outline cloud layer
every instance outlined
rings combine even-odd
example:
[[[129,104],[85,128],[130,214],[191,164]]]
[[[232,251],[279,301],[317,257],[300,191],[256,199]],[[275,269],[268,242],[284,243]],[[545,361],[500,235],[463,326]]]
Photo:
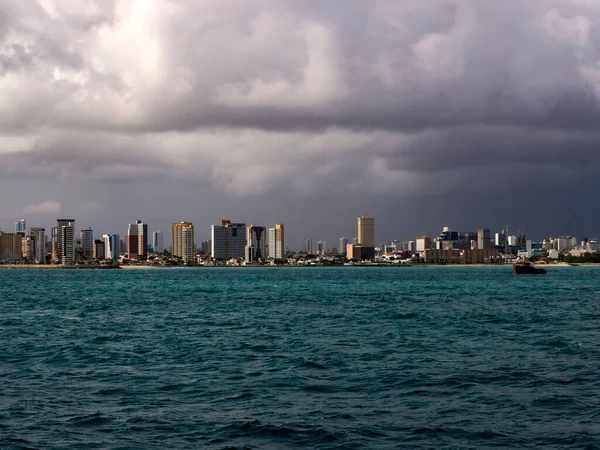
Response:
[[[55,215],[59,213],[61,208],[60,203],[56,201],[52,200],[48,200],[37,204],[29,204],[23,207],[23,214],[40,215]]]
[[[464,227],[499,226],[507,221],[549,232],[563,232],[540,226],[538,218],[520,214],[520,205],[539,204],[549,194],[566,203],[549,203],[545,208],[584,207],[600,168],[599,136],[595,125],[600,121],[600,4],[591,0],[509,0],[497,3],[468,0],[436,0],[424,6],[422,1],[358,0],[340,6],[316,1],[87,0],[77,4],[52,0],[26,1],[0,3],[0,176],[4,183],[35,181],[48,187],[70,203],[114,204],[106,213],[114,222],[139,201],[137,189],[122,187],[119,200],[98,197],[103,185],[129,186],[152,180],[168,191],[197,190],[206,215],[226,201],[235,215],[239,203],[258,206],[268,198],[279,210],[245,221],[280,220],[295,216],[291,204],[335,202],[337,209],[317,205],[313,212],[325,217],[323,226],[340,228],[339,209],[360,208],[351,218],[369,210],[383,219],[380,238],[410,235],[431,219],[436,230],[452,213],[437,216],[418,208],[448,201]],[[395,214],[410,210],[413,218],[397,229]],[[33,190],[25,189],[23,202],[40,203]],[[346,234],[306,224],[312,233]],[[73,186],[95,198],[74,199]],[[181,203],[182,215],[200,215]],[[215,222],[219,217],[202,217],[198,221]],[[582,234],[595,232],[579,223]],[[136,210],[132,214],[149,215],[150,211]]]

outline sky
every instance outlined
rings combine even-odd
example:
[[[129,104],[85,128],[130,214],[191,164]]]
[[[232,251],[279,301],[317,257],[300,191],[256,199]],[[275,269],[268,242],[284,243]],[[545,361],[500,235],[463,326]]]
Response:
[[[58,217],[74,216],[78,230],[92,226],[96,235],[127,232],[127,223],[144,220],[151,231],[162,229],[169,242],[171,222],[193,221],[198,242],[210,238],[210,225],[222,219],[268,226],[283,222],[286,228],[286,244],[299,250],[307,237],[334,246],[340,236],[355,237],[357,216],[365,214],[376,217],[376,241],[438,234],[443,226],[465,231],[480,228],[522,230],[533,239],[566,234],[587,237],[600,236],[600,129],[600,3],[596,0],[356,0],[340,1],[255,0],[0,0],[0,230],[13,231],[15,221],[25,217],[29,226],[52,227]]]

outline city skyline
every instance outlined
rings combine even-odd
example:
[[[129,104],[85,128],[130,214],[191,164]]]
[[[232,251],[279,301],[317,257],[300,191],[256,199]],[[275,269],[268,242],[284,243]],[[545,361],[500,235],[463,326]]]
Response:
[[[190,220],[202,231],[221,217],[238,217],[261,224],[286,223],[290,245],[297,247],[309,237],[333,243],[341,236],[354,237],[350,222],[363,210],[378,219],[378,236],[401,239],[435,232],[443,224],[462,229],[517,227],[536,237],[569,233],[585,236],[596,236],[600,214],[594,207],[600,169],[598,120],[600,116],[600,40],[600,9],[596,3],[559,0],[518,0],[507,2],[440,0],[440,8],[423,8],[420,0],[351,2],[342,9],[319,1],[193,2],[95,1],[79,5],[76,14],[68,2],[4,2],[0,38],[5,83],[0,86],[5,114],[0,115],[0,228],[9,232],[23,216],[32,224],[48,227],[58,215],[77,217],[76,223],[125,236],[128,222],[140,216],[153,229],[168,231],[173,220]],[[206,23],[191,17],[210,17]]]
[[[245,264],[257,264],[269,260],[283,265],[288,254],[297,251],[285,244],[284,223],[277,223],[273,228],[225,219],[211,226],[211,239],[196,246],[194,224],[188,221],[172,223],[172,247],[164,256],[157,247],[162,235],[160,230],[152,232],[152,241],[148,242],[148,224],[139,219],[128,225],[128,233],[124,241],[116,234],[103,235],[101,239],[95,239],[92,227],[81,230],[77,240],[75,219],[58,218],[49,242],[45,237],[45,229],[40,227],[26,227],[26,218],[15,222],[15,233],[0,232],[0,261],[46,262],[46,255],[52,262],[70,265],[81,262],[109,261],[112,266],[117,260],[154,260],[156,256],[176,259],[177,264],[195,265],[210,252],[210,259],[201,261],[232,261],[236,264],[243,260]],[[540,241],[529,238],[520,229],[516,234],[510,232],[508,225],[492,235],[490,228],[480,228],[475,231],[466,231],[444,226],[438,236],[422,235],[410,240],[375,240],[376,220],[363,213],[357,219],[357,232],[351,243],[344,237],[339,238],[339,247],[331,247],[321,239],[314,248],[312,239],[308,238],[302,251],[326,258],[343,255],[345,259],[361,263],[386,260],[389,264],[400,257],[421,259],[426,263],[442,264],[449,263],[473,264],[506,262],[514,258],[546,258],[557,260],[566,256],[594,258],[600,248],[600,239],[584,237],[580,241],[576,236],[565,235],[554,238],[549,236]]]
[[[288,225],[285,221],[281,220],[270,223],[246,220],[245,225],[259,224],[270,229],[278,222],[286,223],[286,231],[285,246],[295,251],[306,251],[307,240],[312,240],[312,250],[316,251],[318,242],[322,241],[327,243],[327,248],[338,248],[340,239],[344,237],[351,243],[358,237],[356,222],[361,216],[354,215],[343,227],[348,233],[336,233],[332,230],[326,231],[309,236],[298,234],[299,227],[293,223]],[[448,227],[448,222],[443,222],[439,224],[430,224],[426,227],[430,232],[422,232],[412,235],[400,232],[395,235],[381,235],[380,227],[386,229],[386,224],[377,219],[377,230],[374,236],[374,246],[394,241],[406,241],[414,240],[419,236],[427,236],[433,239],[442,229]],[[81,232],[92,228],[94,239],[102,239],[104,234],[117,234],[127,239],[129,225],[135,224],[136,220],[123,220],[124,225],[118,226],[111,230],[101,230],[87,223],[81,224],[76,217],[72,219],[64,219],[65,223],[74,221],[75,225],[74,232],[78,238]],[[583,234],[568,230],[556,234],[540,235],[531,234],[525,229],[516,225],[508,227],[511,235],[523,232],[534,241],[541,241],[549,237],[557,238],[561,236],[576,236],[581,239],[600,237],[600,228],[597,233]],[[163,229],[158,228],[142,219],[143,224],[147,227],[147,244],[153,246],[153,236],[156,231],[162,232],[161,238],[162,250],[169,250],[172,246],[172,220],[164,221],[169,224]],[[470,226],[462,227],[450,224],[451,229],[475,233],[477,239],[478,230],[486,230],[489,234],[490,243],[495,243],[495,233],[503,233],[506,229],[507,223],[497,228],[485,226]],[[218,224],[221,220],[213,220],[207,227],[203,228],[193,221],[188,221],[194,226],[194,239],[198,249],[201,243],[211,239],[211,227]],[[50,239],[52,227],[56,227],[56,219],[48,225],[39,224],[31,219],[21,217],[20,219],[12,222],[12,230],[7,227],[0,226],[0,232],[13,234],[15,225],[21,220],[26,220],[27,227],[46,228],[46,238]],[[290,239],[290,229],[296,231]],[[322,238],[329,235],[328,239]]]

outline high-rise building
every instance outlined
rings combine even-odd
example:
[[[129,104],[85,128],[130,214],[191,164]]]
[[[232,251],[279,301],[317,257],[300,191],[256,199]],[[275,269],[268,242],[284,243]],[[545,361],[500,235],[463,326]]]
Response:
[[[504,232],[496,232],[495,235],[494,245],[496,246],[500,246],[504,247],[506,242],[506,233]]]
[[[477,232],[477,248],[481,250],[489,250],[491,247],[490,234],[490,230],[486,228],[484,229],[478,229]]]
[[[141,220],[137,220],[136,223],[130,223],[128,228],[127,251],[128,259],[144,259],[147,255],[147,224],[144,224]]]
[[[90,228],[83,230],[81,230],[80,235],[81,246],[83,255],[86,259],[93,259],[93,245],[94,241],[93,236],[93,230]]]
[[[120,255],[120,246],[121,242],[119,234],[104,234],[103,237],[104,246],[103,247],[103,252],[104,254],[103,259],[110,260],[115,260],[119,259]]]
[[[420,236],[422,237],[417,237],[416,240],[415,251],[419,252],[423,252],[428,249],[432,249],[432,245],[431,238],[426,236]]]
[[[201,243],[201,253],[204,254],[209,254],[211,251],[211,240],[206,240]]]
[[[358,244],[363,247],[375,247],[374,243],[375,229],[374,218],[363,215],[358,218]]]
[[[342,237],[340,238],[339,239],[339,248],[338,253],[344,255],[348,254],[347,253],[348,238]]]
[[[22,237],[20,233],[4,233],[0,232],[0,260],[4,261],[17,262],[21,260],[22,256]]]
[[[211,252],[213,259],[220,260],[225,260],[233,258],[244,258],[246,244],[247,232],[245,223],[232,223],[228,220],[221,220],[221,225],[212,225],[211,230]]]
[[[312,243],[312,239],[308,238],[310,239],[307,239],[306,248],[307,253],[311,254],[313,250]]]
[[[21,238],[21,250],[22,258],[27,261],[31,261],[34,257],[34,239],[30,236],[25,236]],[[17,233],[15,234],[19,235],[22,233]]]
[[[261,226],[251,225],[247,229],[247,244],[245,248],[245,262],[250,263],[266,258],[267,254],[266,243],[266,228]]]
[[[63,245],[63,240],[62,227],[72,224],[73,228],[75,225],[75,219],[61,219],[57,219],[57,224],[56,229],[52,229],[53,248],[52,257],[55,261],[62,262],[62,257],[63,253],[62,249]],[[73,251],[74,249],[74,240],[75,236],[73,234]]]
[[[194,225],[189,222],[172,223],[172,255],[177,257],[187,264],[194,262],[195,256]]]
[[[274,228],[269,228],[269,244],[268,249],[269,257],[273,259],[283,259],[285,254],[284,239],[284,223],[277,223]]]
[[[162,231],[158,230],[154,232],[153,231],[152,240],[152,246],[153,252],[159,253],[160,251],[164,250],[163,243]]]
[[[370,259],[374,258],[375,254],[374,244],[375,228],[374,218],[362,215],[357,219],[358,225],[358,246],[353,249],[354,259],[361,260]]]
[[[22,219],[15,223],[15,233],[24,233],[26,229],[26,220],[24,219]]]
[[[319,255],[324,255],[326,250],[326,245],[325,241],[323,241],[319,240],[317,243],[317,251]]]
[[[60,238],[61,246],[61,263],[68,265],[73,264],[75,260],[75,256],[74,223],[68,223],[61,226]]]
[[[50,238],[51,254],[51,258],[53,262],[59,261],[60,257],[58,249],[58,237],[59,231],[58,227],[52,227],[51,232]]]
[[[105,240],[103,239],[101,240],[99,239],[94,241],[94,259],[99,260],[104,260],[105,258]]]
[[[559,252],[572,249],[577,246],[577,239],[570,236],[559,236],[556,240],[556,248]]]
[[[29,229],[29,235],[33,240],[33,244],[34,248],[33,253],[34,259],[36,263],[42,263],[46,262],[46,242],[45,229],[38,227],[34,227]]]

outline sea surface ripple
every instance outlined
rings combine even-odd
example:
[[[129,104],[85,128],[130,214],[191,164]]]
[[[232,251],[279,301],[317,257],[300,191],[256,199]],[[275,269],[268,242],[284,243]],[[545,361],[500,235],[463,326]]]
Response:
[[[600,268],[550,268],[546,276],[514,276],[509,267],[475,268],[446,267],[348,268],[309,268],[97,270],[0,270],[0,449],[297,448],[334,449],[435,448],[600,448]]]

